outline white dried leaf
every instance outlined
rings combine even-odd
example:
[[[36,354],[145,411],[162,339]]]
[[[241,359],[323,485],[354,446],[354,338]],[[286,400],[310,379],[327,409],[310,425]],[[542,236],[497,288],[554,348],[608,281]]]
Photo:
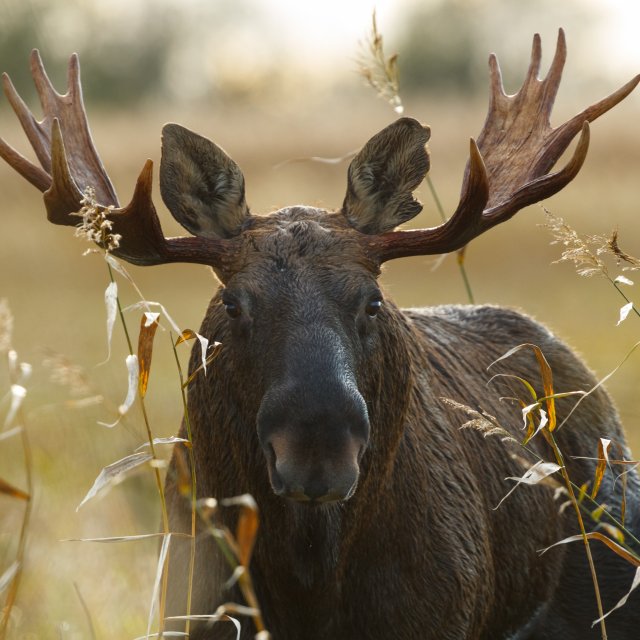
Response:
[[[103,362],[107,362],[110,358],[111,354],[111,346],[113,329],[117,314],[118,292],[117,283],[114,281],[109,284],[106,289],[104,295],[106,311],[107,342],[108,348],[107,359]]]
[[[11,438],[12,437],[21,433],[22,429],[21,425],[13,428],[6,431],[1,432],[0,435],[0,441]]]
[[[616,326],[618,326],[626,319],[633,308],[633,302],[630,302],[622,307],[621,306],[619,320]]]
[[[223,605],[217,609],[216,614],[198,614],[174,616],[169,616],[164,619],[167,620],[185,620],[206,622],[210,625],[217,622],[224,621],[232,622],[236,628],[237,631],[236,640],[240,640],[241,626],[237,619],[225,613],[227,605]],[[159,635],[157,634],[153,634],[151,635],[137,638],[134,640],[145,640],[145,638]],[[253,615],[257,612],[255,609],[245,608]],[[270,637],[262,634],[261,638]],[[163,636],[167,636],[167,632],[163,632]]]
[[[153,445],[172,445],[178,443],[184,443],[189,442],[187,439],[176,436],[170,436],[172,437],[160,438],[153,438]],[[150,446],[149,442],[145,442],[135,449],[139,451]]]
[[[625,605],[628,599],[631,594],[640,584],[640,567],[637,567],[635,575],[631,586],[629,590],[619,601],[615,606],[600,618],[599,618],[592,623],[592,627],[599,623],[617,609]]]
[[[514,486],[500,501],[494,510],[498,509],[503,502],[522,484],[534,485],[539,483],[547,477],[561,469],[561,467],[555,463],[549,462],[538,461],[531,467],[520,477],[507,477],[506,480],[512,480],[516,482]]]
[[[18,561],[14,561],[4,572],[0,577],[0,593],[2,593],[12,581],[15,576],[18,572],[20,567],[20,563]]]
[[[3,426],[6,428],[10,426],[14,420],[17,413],[27,393],[26,388],[21,385],[13,384],[11,387],[11,404]]]
[[[624,284],[630,286],[634,285],[633,281],[625,277],[625,276],[620,275],[615,278],[614,282],[617,283]]]
[[[135,399],[137,392],[139,373],[139,365],[137,355],[128,355],[126,358],[126,364],[128,372],[128,391],[124,403],[119,408],[120,415],[124,415],[131,407]]]
[[[151,307],[158,307],[161,311],[162,315],[166,318],[174,331],[177,335],[181,335],[181,331],[176,323],[167,311],[164,305],[158,302],[145,300],[143,300],[128,306],[124,310],[126,311],[142,309],[149,311]]]
[[[63,539],[62,542],[85,542],[108,543],[115,543],[135,541],[161,537],[165,535],[164,533],[153,533],[151,534],[144,534],[125,536],[116,536],[93,538],[81,538]],[[173,534],[187,537],[191,537],[187,534]]]
[[[134,284],[133,279],[123,266],[115,257],[108,253],[104,254],[105,259],[110,266],[132,284]]]
[[[79,505],[76,510],[77,511],[88,501],[94,497],[100,492],[105,493],[112,487],[121,482],[136,469],[153,458],[150,453],[134,453],[111,464],[103,468],[89,491]]]
[[[99,425],[109,428],[113,428],[119,423],[121,418],[128,412],[136,398],[138,389],[139,371],[139,365],[137,355],[128,355],[126,358],[126,364],[128,372],[128,388],[127,395],[124,402],[118,407],[119,417],[115,422],[111,423],[99,422]]]
[[[206,377],[206,362],[207,352],[209,344],[209,340],[207,338],[196,332],[197,339],[199,340],[201,348],[201,355],[202,367],[204,371]]]
[[[159,321],[160,313],[150,312],[145,312],[144,315],[145,319],[145,323],[144,326],[148,328]]]
[[[156,609],[159,599],[160,586],[165,569],[165,563],[168,557],[171,534],[167,533],[164,537],[160,553],[158,558],[156,575],[152,595],[151,603],[148,620],[147,637],[149,637],[151,633],[151,628]]]

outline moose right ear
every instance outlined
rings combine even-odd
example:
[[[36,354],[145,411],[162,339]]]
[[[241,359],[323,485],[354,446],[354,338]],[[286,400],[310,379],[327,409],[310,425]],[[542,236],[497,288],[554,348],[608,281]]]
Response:
[[[162,155],[160,169],[160,187],[162,198],[173,216],[183,227],[196,236],[206,237],[229,238],[237,235],[250,214],[246,203],[244,177],[238,165],[219,147],[209,140],[177,124],[170,123],[164,126],[162,133]]]
[[[411,118],[403,117],[388,126],[370,139],[352,161],[348,170],[348,187],[342,210],[351,225],[365,234],[379,234],[389,231],[417,215],[423,207],[412,195],[412,191],[418,187],[429,169],[429,156],[426,146],[430,136],[430,129]]]

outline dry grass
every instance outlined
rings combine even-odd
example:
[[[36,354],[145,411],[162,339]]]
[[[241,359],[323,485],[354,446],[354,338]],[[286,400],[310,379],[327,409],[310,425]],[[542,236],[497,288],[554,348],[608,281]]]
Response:
[[[24,576],[16,612],[20,629],[15,638],[89,638],[89,626],[75,584],[91,614],[97,637],[131,638],[144,632],[155,570],[156,540],[117,545],[59,542],[64,539],[143,533],[158,529],[159,509],[153,478],[148,473],[132,478],[100,501],[92,501],[78,513],[74,510],[103,466],[127,454],[146,439],[141,419],[135,412],[111,432],[95,423],[111,416],[107,407],[117,407],[126,393],[125,342],[117,327],[111,364],[96,368],[106,355],[103,291],[107,283],[103,260],[82,254],[86,247],[68,230],[47,224],[38,194],[2,164],[0,168],[0,195],[4,228],[0,245],[0,297],[7,297],[15,319],[13,345],[34,367],[26,407],[34,450],[35,500]],[[281,161],[297,156],[339,156],[360,145],[393,118],[386,104],[368,99],[361,106],[336,104],[333,114],[321,108],[304,112],[187,114],[155,112],[91,118],[97,145],[124,201],[146,156],[158,160],[161,124],[174,119],[218,141],[240,164],[246,175],[249,202],[256,213],[295,202],[338,207],[344,194],[346,166],[296,163],[273,169]],[[532,207],[471,245],[466,262],[477,301],[517,306],[547,324],[582,353],[600,377],[611,370],[638,338],[633,318],[616,328],[619,304],[616,295],[600,279],[578,279],[569,267],[550,264],[560,256],[550,244],[541,207]],[[622,105],[593,126],[593,144],[585,167],[574,183],[545,205],[581,232],[606,234],[617,225],[621,244],[631,255],[640,255],[637,231],[640,132],[624,128],[637,110],[637,101]],[[480,130],[485,106],[438,105],[408,101],[405,112],[432,124],[432,177],[448,212],[454,210],[468,147],[467,136]],[[175,265],[150,269],[130,268],[148,299],[163,301],[180,326],[197,328],[216,283],[206,267]],[[382,277],[388,291],[402,306],[464,302],[467,297],[453,257],[432,273],[430,258],[410,258],[390,264]],[[147,403],[155,437],[175,434],[183,409],[168,335],[158,333]],[[634,357],[608,385],[618,405],[634,452],[640,451],[640,416],[637,406],[637,382],[640,377],[640,358]],[[40,363],[49,356],[48,348],[64,355],[64,361],[87,372],[91,385],[90,396],[104,395],[105,404],[78,407],[70,389],[49,382],[50,371]],[[0,566],[5,566],[15,550],[15,533],[20,527],[20,506],[1,494]],[[17,441],[0,442],[0,467],[3,478],[20,487],[24,481]],[[430,227],[440,221],[426,186],[421,194],[426,210],[411,224]],[[18,144],[22,139],[7,111],[0,111],[0,130]],[[166,234],[181,233],[169,215],[159,206]],[[9,388],[6,373],[0,372],[0,389]]]

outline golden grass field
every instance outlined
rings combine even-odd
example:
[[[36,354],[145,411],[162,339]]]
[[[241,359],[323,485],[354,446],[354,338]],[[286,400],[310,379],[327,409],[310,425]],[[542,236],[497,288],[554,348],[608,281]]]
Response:
[[[78,505],[102,467],[126,455],[146,439],[137,409],[112,431],[96,425],[97,420],[111,420],[126,391],[125,345],[120,328],[116,326],[111,361],[101,365],[107,354],[103,292],[109,280],[104,262],[97,255],[81,256],[87,246],[67,228],[48,225],[38,193],[0,163],[0,297],[7,298],[15,319],[13,345],[21,359],[34,365],[26,400],[27,428],[33,450],[35,494],[23,580],[9,638],[89,638],[88,623],[78,592],[86,604],[99,638],[131,638],[144,634],[155,572],[156,540],[115,544],[69,542],[65,539],[144,533],[158,530],[159,504],[151,472],[142,472],[75,512]],[[357,148],[395,117],[384,103],[368,95],[349,103],[335,96],[318,107],[247,107],[217,113],[148,111],[91,114],[94,137],[122,200],[126,201],[145,158],[159,159],[161,125],[173,119],[211,138],[227,150],[245,171],[248,201],[255,213],[301,202],[333,208],[340,206],[345,190],[346,164],[295,163],[275,168],[282,161],[303,156],[340,156]],[[467,267],[476,301],[517,307],[546,324],[581,353],[600,378],[614,368],[640,338],[640,320],[633,316],[616,328],[621,297],[604,278],[580,278],[570,264],[552,264],[562,251],[551,243],[542,208],[536,204],[474,242],[467,251]],[[633,96],[593,125],[591,149],[584,170],[566,190],[544,204],[581,233],[608,234],[614,226],[619,229],[621,246],[632,255],[640,255],[638,228],[640,192],[640,96]],[[454,211],[470,136],[479,133],[486,112],[483,104],[440,104],[418,99],[407,103],[407,113],[432,125],[432,178],[448,213]],[[147,269],[131,267],[130,272],[147,299],[163,303],[181,327],[196,329],[217,283],[205,266],[174,265]],[[453,256],[432,272],[433,258],[410,258],[387,265],[383,277],[386,293],[405,307],[466,302],[466,294]],[[182,414],[179,386],[167,333],[158,332],[147,400],[155,436],[167,436],[176,432]],[[619,408],[634,451],[640,454],[640,411],[638,404],[640,353],[634,353],[607,385]],[[53,351],[83,370],[90,387],[83,394],[104,396],[105,404],[74,409],[69,388],[55,383],[43,362]],[[12,561],[21,521],[23,503],[0,494],[0,574]],[[0,478],[25,486],[20,439],[0,440]],[[24,150],[26,146],[11,113],[0,109],[0,134]],[[579,99],[561,93],[555,121],[573,114],[599,95]],[[412,224],[432,227],[439,218],[425,184],[419,191],[425,210]],[[156,200],[167,236],[181,231],[161,205],[158,192]],[[137,301],[135,293],[122,281],[119,288],[125,304]],[[0,370],[0,393],[3,398],[10,384],[3,364]],[[138,327],[139,311],[128,315],[130,327]]]

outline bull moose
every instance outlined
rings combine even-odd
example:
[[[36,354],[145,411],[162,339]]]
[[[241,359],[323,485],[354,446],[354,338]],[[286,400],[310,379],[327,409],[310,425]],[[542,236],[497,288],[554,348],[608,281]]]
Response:
[[[533,343],[544,352],[553,370],[557,390],[590,390],[597,381],[579,358],[549,331],[521,313],[493,306],[449,306],[400,310],[377,284],[382,263],[400,257],[454,252],[526,206],[558,192],[576,176],[587,154],[590,123],[632,92],[640,76],[555,129],[549,121],[567,52],[562,29],[548,76],[538,79],[542,45],[535,35],[527,77],[517,95],[505,95],[496,56],[490,56],[490,105],[482,133],[471,144],[458,207],[450,219],[435,229],[395,230],[423,208],[412,194],[429,170],[429,128],[404,116],[371,138],[349,164],[345,200],[337,212],[295,205],[259,217],[248,210],[242,171],[220,147],[175,123],[163,127],[160,193],[170,212],[192,236],[165,239],[151,198],[152,163],[145,163],[130,204],[122,208],[92,142],[82,100],[77,56],[70,58],[68,94],[55,92],[35,51],[30,62],[44,112],[44,120],[35,120],[5,74],[3,87],[42,166],[38,168],[0,139],[0,155],[43,194],[49,221],[74,226],[85,189],[91,186],[121,239],[113,254],[137,266],[189,261],[211,266],[222,284],[209,304],[200,332],[223,346],[208,374],[194,377],[187,395],[199,496],[221,498],[251,492],[259,507],[261,525],[250,569],[265,624],[275,640],[507,639],[578,640],[600,637],[593,586],[582,544],[563,544],[541,556],[538,551],[577,532],[575,514],[561,510],[553,489],[542,485],[519,490],[494,510],[510,486],[503,478],[518,476],[538,458],[551,459],[549,444],[535,437],[526,451],[514,442],[460,427],[468,418],[444,399],[490,413],[517,439],[522,440],[520,411],[501,401],[502,389],[488,383],[487,367],[516,344]],[[571,477],[578,486],[593,479],[598,437],[614,439],[624,451],[624,434],[610,397],[600,388],[583,401],[556,435]],[[210,614],[223,602],[241,599],[212,537],[198,533],[191,613]],[[601,544],[592,547],[604,608],[611,608],[630,587],[634,569]],[[189,545],[171,547],[167,615],[178,616],[186,612]],[[176,485],[180,454],[175,450],[166,483],[171,531],[190,533],[191,507]],[[630,640],[640,636],[640,605],[636,596],[606,619],[611,639]],[[640,536],[639,482],[634,472],[628,474],[626,520],[629,530]],[[599,494],[613,516],[620,519],[622,492],[608,469]],[[535,360],[520,351],[508,363],[509,371],[531,381],[540,380]],[[231,625],[194,624],[190,638],[233,638],[237,632]],[[577,146],[564,169],[551,169],[578,133]],[[558,402],[558,421],[567,416],[572,402]],[[256,633],[247,619],[239,637],[249,639]],[[190,370],[198,368],[201,354],[194,348]],[[231,512],[222,516],[231,528],[238,516]]]

